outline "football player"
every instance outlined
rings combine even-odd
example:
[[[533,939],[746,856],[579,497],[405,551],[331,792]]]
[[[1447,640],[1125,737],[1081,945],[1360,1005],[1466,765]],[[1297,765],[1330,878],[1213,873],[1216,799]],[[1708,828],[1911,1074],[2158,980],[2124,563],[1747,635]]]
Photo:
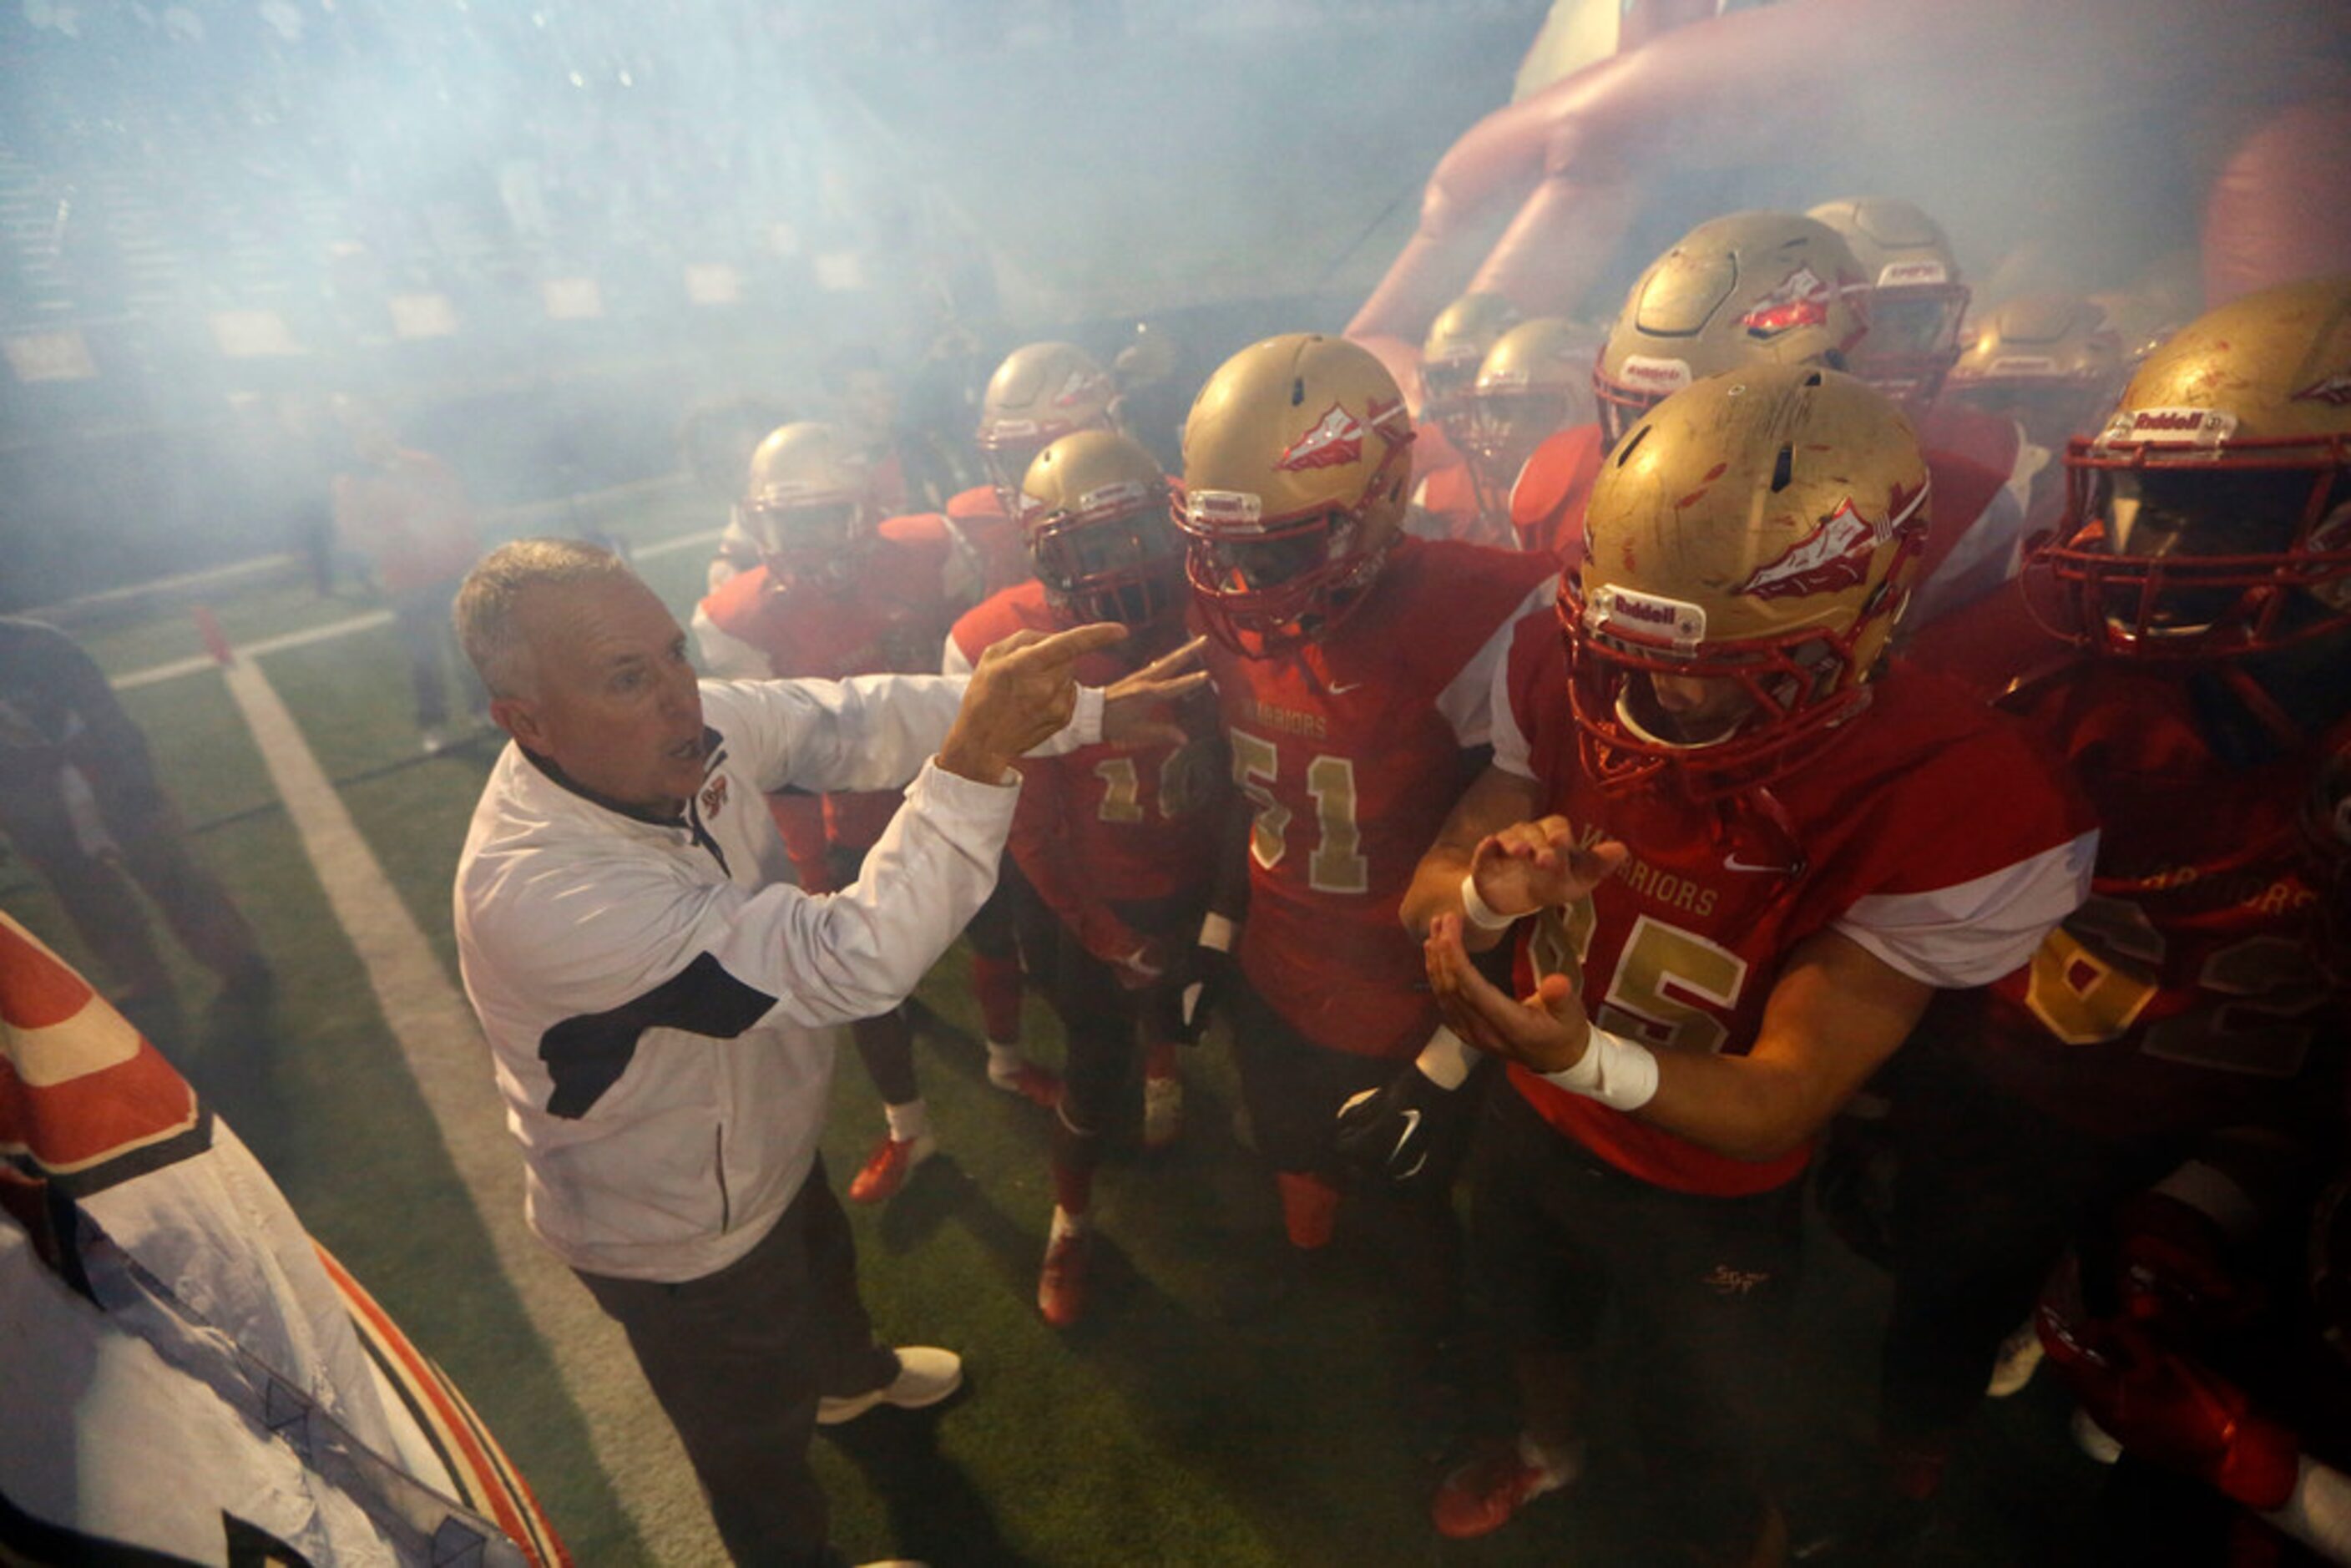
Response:
[[[1591,377],[1599,334],[1560,317],[1524,321],[1498,339],[1478,369],[1468,400],[1469,412],[1465,423],[1469,462],[1442,486],[1433,479],[1423,486],[1421,505],[1442,513],[1452,537],[1508,547],[1517,544],[1510,521],[1510,498],[1517,477],[1539,444],[1553,434],[1592,423]]]
[[[1448,520],[1473,515],[1477,503],[1468,470],[1469,394],[1485,355],[1500,337],[1522,319],[1515,307],[1499,294],[1471,293],[1453,301],[1437,315],[1425,338],[1418,367],[1420,399],[1416,413],[1414,468],[1417,477],[1412,498],[1414,507]]]
[[[986,386],[976,441],[987,484],[961,493],[948,503],[947,516],[985,565],[985,587],[990,594],[1026,578],[1031,566],[1019,523],[1022,485],[1029,465],[1048,444],[1079,431],[1117,429],[1113,409],[1119,391],[1113,378],[1085,350],[1067,342],[1043,341],[1018,348],[998,365]]]
[[[987,380],[974,439],[987,482],[953,494],[940,513],[889,520],[884,526],[940,533],[956,550],[955,587],[965,606],[1028,580],[1031,568],[1018,520],[1020,486],[1029,462],[1051,441],[1078,431],[1113,429],[1116,384],[1092,356],[1071,343],[1047,341],[1024,345],[1005,357]],[[1025,935],[1047,956],[1037,961],[1050,968],[1053,943],[1050,921],[1040,916],[1012,858],[1006,857],[996,890],[965,932],[972,955],[972,983],[987,1045],[992,1081],[1050,1106],[1059,1085],[1025,1061],[1021,1047]]]
[[[1522,547],[1572,560],[1577,557],[1584,507],[1607,450],[1649,408],[1695,380],[1752,362],[1839,365],[1868,329],[1868,281],[1850,250],[1833,230],[1815,220],[1787,213],[1749,211],[1701,223],[1650,265],[1635,283],[1592,368],[1597,422],[1560,431],[1543,441],[1520,474],[1511,499],[1511,522]]]
[[[1979,1402],[2001,1338],[2024,1317],[2051,1263],[2083,1225],[2173,1166],[2195,1135],[2216,1125],[2294,1124],[2339,1105],[2347,986],[2325,963],[2329,891],[2302,853],[2295,821],[2311,786],[2351,738],[2351,277],[2332,277],[2252,293],[2196,320],[2143,361],[2099,435],[2070,444],[2063,542],[2037,553],[2018,582],[1922,636],[1915,655],[1962,676],[2027,723],[2078,771],[2105,822],[2093,898],[1993,989],[1980,1017],[1952,1019],[1935,1078],[1903,1097],[1894,1305],[1885,1354],[1883,1420],[1902,1485],[1915,1497],[1931,1494],[1951,1435]]]
[[[1637,278],[1593,367],[1600,423],[1566,430],[1545,440],[1521,471],[1511,498],[1512,525],[1525,549],[1552,549],[1565,562],[1576,559],[1582,515],[1607,451],[1646,410],[1692,381],[1753,363],[1801,363],[1844,369],[1866,340],[1876,289],[1869,274],[1836,230],[1814,217],[1779,212],[1748,212],[1709,220],[1687,235]],[[2009,563],[2021,524],[2006,486],[2012,465],[1926,444],[1938,498],[1936,523],[1924,546],[1914,619],[1985,589],[1976,564],[1985,559]]]
[[[1055,1002],[1065,1025],[1067,1055],[1052,1134],[1053,1213],[1036,1300],[1047,1322],[1066,1329],[1083,1316],[1088,1294],[1091,1190],[1104,1133],[1114,1120],[1139,1048],[1144,1057],[1144,1145],[1168,1146],[1179,1134],[1182,1107],[1175,1010],[1177,966],[1206,906],[1229,786],[1212,716],[1203,712],[1195,730],[1146,747],[1100,746],[1021,764],[1024,781],[1009,843],[1014,861],[1058,924],[1058,958],[1051,971]],[[1023,484],[1024,526],[1036,577],[994,596],[956,622],[944,661],[948,674],[969,670],[991,644],[1026,628],[1048,632],[1102,620],[1127,624],[1133,634],[1115,650],[1091,656],[1080,677],[1108,685],[1184,641],[1184,541],[1170,521],[1166,479],[1146,449],[1123,434],[1093,430],[1057,439],[1036,457]]]
[[[1398,385],[1370,351],[1341,339],[1295,333],[1258,342],[1228,361],[1200,390],[1186,423],[1180,525],[1190,538],[1187,569],[1231,753],[1233,778],[1255,814],[1248,835],[1246,915],[1236,931],[1223,914],[1203,924],[1202,945],[1238,958],[1228,1018],[1256,1146],[1274,1170],[1293,1262],[1330,1242],[1338,1211],[1334,1113],[1350,1101],[1460,1086],[1470,1064],[1458,1041],[1439,1034],[1416,947],[1396,922],[1397,904],[1419,853],[1471,769],[1466,755],[1489,744],[1490,679],[1514,622],[1544,602],[1552,569],[1545,559],[1406,534],[1413,433]],[[1363,1185],[1367,1221],[1384,1231],[1423,1365],[1430,1373],[1458,1307],[1458,1245],[1447,1193],[1457,1149],[1424,1136],[1383,1151],[1410,1185]]]
[[[875,524],[866,457],[834,426],[804,421],[779,427],[756,449],[738,516],[761,549],[761,564],[733,578],[702,601],[694,617],[694,632],[708,673],[729,678],[811,677],[830,679],[880,673],[929,673],[936,667],[935,651],[960,604],[951,596],[956,554],[935,517],[912,517]],[[884,1104],[887,1131],[848,1189],[852,1202],[877,1202],[892,1197],[937,1145],[914,1065],[912,1025],[904,1006],[852,1026],[852,1037]],[[769,802],[803,888],[832,893],[856,881],[861,862],[898,810],[898,791],[857,794],[778,795]],[[1050,1105],[1056,1090],[1041,1069],[992,1047],[988,1067],[990,1082]]]
[[[1961,686],[1881,663],[1911,594],[1928,526],[1929,471],[1895,405],[1853,377],[1802,365],[1755,365],[1682,390],[1632,424],[1594,487],[1580,562],[1561,582],[1558,625],[1521,625],[1493,698],[1495,756],[1419,866],[1403,913],[1426,937],[1427,976],[1455,1031],[1512,1064],[1480,1127],[1472,1183],[1478,1249],[1515,1354],[1524,1430],[1447,1477],[1432,1510],[1443,1534],[1479,1536],[1575,1477],[1582,1459],[1577,1389],[1606,1302],[1622,1304],[1652,1474],[1671,1479],[1672,1533],[1707,1562],[1769,1561],[1785,1529],[1757,1485],[1755,1433],[1774,1422],[1777,1341],[1796,1269],[1803,1175],[1819,1129],[1906,1036],[1938,988],[1976,987],[2009,971],[2082,896],[2095,832],[2053,768]],[[1481,978],[1468,956],[1517,936],[1520,998]]]
[[[1956,256],[1942,226],[1913,203],[1892,197],[1857,197],[1823,202],[1808,210],[1807,215],[1830,226],[1846,241],[1871,285],[1868,335],[1848,352],[1846,368],[1894,400],[1917,427],[1926,420],[1960,350],[1959,333],[1972,293],[1962,280]]]

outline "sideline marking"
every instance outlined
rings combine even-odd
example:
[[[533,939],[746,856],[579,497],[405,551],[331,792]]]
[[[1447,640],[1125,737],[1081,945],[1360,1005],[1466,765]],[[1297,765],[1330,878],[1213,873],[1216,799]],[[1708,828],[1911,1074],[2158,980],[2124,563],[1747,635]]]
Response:
[[[393,618],[390,610],[378,610],[310,628],[258,640],[239,646],[240,657],[245,661],[340,638],[390,624]],[[110,685],[117,691],[134,689],[205,672],[219,666],[210,654],[198,654],[144,668],[111,680]],[[632,559],[653,559],[713,541],[721,537],[722,530],[711,529],[674,537],[630,551]]]
[[[459,994],[253,655],[258,643],[222,671],[337,919],[358,954],[377,1002],[513,1291],[585,1423],[597,1461],[647,1550],[661,1562],[722,1562],[725,1555],[681,1446],[635,1366],[624,1337],[565,1268],[530,1234],[524,1218],[522,1163],[507,1128],[487,1049],[467,1001]]]

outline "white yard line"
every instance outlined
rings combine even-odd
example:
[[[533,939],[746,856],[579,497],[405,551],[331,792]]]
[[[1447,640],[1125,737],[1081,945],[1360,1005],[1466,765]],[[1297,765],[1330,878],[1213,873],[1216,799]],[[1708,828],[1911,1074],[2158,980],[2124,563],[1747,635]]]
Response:
[[[299,631],[255,641],[240,650],[249,659],[340,638],[392,623],[392,616],[390,611],[375,611]],[[152,666],[114,678],[110,683],[115,690],[130,690],[201,673],[216,667],[216,661],[208,654],[199,654]],[[633,559],[653,559],[710,543],[719,538],[721,530],[705,530],[665,539],[632,550]]]
[[[522,1168],[492,1075],[490,1055],[468,1005],[448,977],[253,654],[273,644],[256,643],[223,672],[339,922],[359,955],[377,1000],[511,1286],[586,1423],[596,1458],[649,1551],[663,1563],[721,1562],[724,1553],[674,1432],[636,1373],[624,1338],[568,1270],[529,1234],[524,1219]],[[389,618],[377,615],[275,642],[290,647]]]

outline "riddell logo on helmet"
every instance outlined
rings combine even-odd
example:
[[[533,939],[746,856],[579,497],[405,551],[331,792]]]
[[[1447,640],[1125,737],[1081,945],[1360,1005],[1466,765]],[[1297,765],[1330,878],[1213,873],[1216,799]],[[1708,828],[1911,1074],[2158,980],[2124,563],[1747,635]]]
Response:
[[[1296,472],[1338,466],[1361,460],[1366,425],[1340,404],[1334,402],[1313,425],[1281,453],[1273,466],[1281,471]]]
[[[1262,504],[1259,497],[1252,493],[1195,488],[1186,494],[1186,517],[1196,528],[1211,531],[1262,532]]]
[[[1620,630],[1625,625],[1655,634],[1663,634],[1679,647],[1691,647],[1704,641],[1707,618],[1703,606],[1621,587],[1604,586],[1596,590],[1587,613],[1587,622],[1594,631]]]
[[[1663,359],[1640,356],[1628,356],[1622,366],[1621,379],[1625,384],[1649,390],[1670,392],[1681,390],[1691,383],[1690,369],[1687,361],[1677,359]]]
[[[2236,425],[2236,418],[2226,411],[2177,406],[2142,409],[2118,413],[2100,441],[2164,444],[2214,444],[2231,435]]]
[[[1079,509],[1088,512],[1134,506],[1144,501],[1148,493],[1148,487],[1140,481],[1122,480],[1102,486],[1084,493],[1079,499]]]
[[[1877,281],[1879,287],[1908,286],[1940,285],[1949,281],[1949,271],[1941,262],[1930,259],[1917,259],[1890,263],[1882,269]]]
[[[2351,371],[2343,371],[2323,378],[2294,394],[2294,401],[2321,402],[2336,406],[2351,405]]]

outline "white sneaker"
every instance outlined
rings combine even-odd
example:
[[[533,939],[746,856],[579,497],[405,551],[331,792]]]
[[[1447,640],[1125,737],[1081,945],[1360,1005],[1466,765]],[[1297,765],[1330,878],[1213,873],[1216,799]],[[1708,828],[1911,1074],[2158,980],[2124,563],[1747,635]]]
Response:
[[[2023,1389],[2032,1379],[2046,1354],[2033,1321],[2030,1318],[2001,1343],[1987,1388],[1990,1398],[2008,1398]]]
[[[925,1408],[947,1398],[963,1385],[962,1364],[957,1354],[934,1346],[908,1346],[896,1348],[900,1372],[891,1383],[860,1395],[820,1398],[816,1421],[820,1427],[843,1424],[883,1404],[908,1410]]]
[[[1164,1077],[1147,1076],[1144,1082],[1143,1139],[1145,1149],[1161,1150],[1173,1145],[1180,1136],[1183,1124],[1184,1094],[1182,1079],[1171,1074]]]

